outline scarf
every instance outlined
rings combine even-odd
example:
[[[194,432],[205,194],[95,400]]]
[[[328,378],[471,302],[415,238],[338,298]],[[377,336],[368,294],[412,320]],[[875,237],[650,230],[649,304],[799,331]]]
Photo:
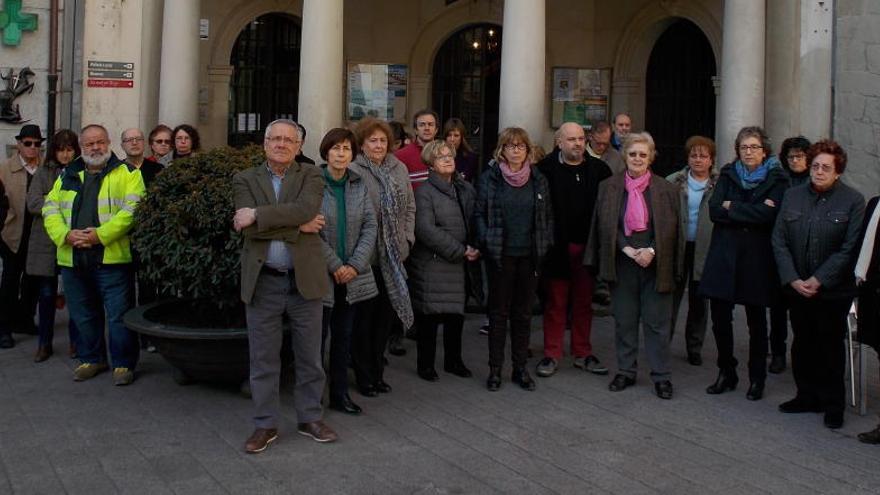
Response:
[[[876,237],[878,226],[880,223],[880,204],[874,210],[868,224],[867,230],[862,244],[854,271],[857,281],[862,281],[866,280],[869,267],[871,263]]]
[[[628,194],[624,218],[624,233],[628,237],[634,232],[639,232],[647,230],[649,217],[648,208],[643,194],[650,182],[652,172],[648,171],[639,178],[632,178],[628,172],[624,174],[625,180],[625,188]]]
[[[512,187],[519,188],[524,186],[528,181],[530,177],[530,162],[527,160],[519,171],[515,172],[512,171],[506,162],[500,162],[499,165],[500,170],[505,181]]]
[[[381,186],[379,194],[379,222],[381,238],[379,245],[379,259],[381,271],[391,305],[403,324],[405,330],[412,326],[414,319],[409,292],[406,280],[407,276],[400,253],[398,245],[399,234],[398,230],[397,219],[403,212],[397,196],[398,185],[392,177],[388,166],[384,163],[378,166],[368,165],[378,180]]]
[[[754,170],[750,172],[740,159],[735,162],[735,169],[743,188],[747,190],[751,190],[756,188],[765,181],[771,169],[781,166],[779,160],[774,156],[770,156],[759,166]]]

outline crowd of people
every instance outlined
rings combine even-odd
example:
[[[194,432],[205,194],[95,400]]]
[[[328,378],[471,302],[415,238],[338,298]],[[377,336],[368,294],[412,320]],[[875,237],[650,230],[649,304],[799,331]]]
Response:
[[[791,366],[796,386],[794,397],[778,406],[782,413],[822,413],[827,428],[840,428],[844,421],[847,316],[857,296],[861,341],[876,347],[880,317],[880,208],[841,180],[847,165],[847,153],[833,140],[785,139],[776,155],[764,129],[753,125],[739,130],[730,164],[715,163],[719,151],[710,137],[692,136],[684,144],[688,163],[667,178],[653,174],[656,146],[649,132],[634,132],[628,114],[585,127],[570,121],[559,126],[552,151],[545,153],[521,127],[502,128],[489,162],[481,167],[462,120],[450,118],[441,129],[438,114],[428,109],[414,113],[411,137],[402,124],[371,118],[325,132],[320,143],[320,166],[301,153],[306,129],[291,120],[278,119],[264,129],[265,163],[240,172],[233,179],[235,214],[230,225],[245,238],[241,254],[241,298],[246,308],[255,430],[244,446],[247,453],[260,453],[278,437],[282,334],[288,321],[295,368],[295,400],[299,433],[329,443],[338,436],[323,420],[323,406],[354,416],[363,412],[349,390],[370,398],[393,391],[385,379],[386,354],[405,355],[404,335],[416,339],[416,373],[422,380],[437,382],[437,338],[442,326],[443,372],[462,379],[474,376],[462,356],[462,334],[468,302],[486,306],[488,342],[487,390],[501,389],[509,334],[512,383],[528,391],[538,387],[529,367],[532,314],[538,295],[543,309],[543,352],[533,372],[544,379],[553,376],[566,358],[565,333],[569,328],[571,365],[598,376],[610,372],[591,348],[593,302],[608,298],[615,325],[615,372],[607,388],[617,393],[637,383],[640,328],[655,394],[662,400],[674,398],[670,344],[686,292],[688,303],[683,332],[688,363],[701,367],[704,338],[710,321],[717,349],[718,378],[705,389],[709,395],[735,390],[739,383],[733,331],[734,307],[744,306],[749,335],[747,400],[762,400],[768,375],[785,371],[789,320],[792,327]],[[35,363],[52,357],[55,313],[65,300],[69,310],[69,355],[80,360],[73,379],[85,381],[112,367],[114,385],[132,384],[142,342],[124,326],[122,316],[132,305],[156,298],[156,291],[136,277],[138,256],[128,241],[138,203],[162,169],[200,150],[199,132],[190,125],[125,130],[120,137],[124,158],[110,151],[111,137],[103,126],[92,123],[77,133],[63,129],[50,138],[44,159],[41,154],[44,139],[38,126],[25,124],[17,137],[17,153],[0,167],[3,272],[0,287],[0,348],[14,347],[13,333],[38,334]],[[880,443],[880,427],[858,437],[866,443]]]

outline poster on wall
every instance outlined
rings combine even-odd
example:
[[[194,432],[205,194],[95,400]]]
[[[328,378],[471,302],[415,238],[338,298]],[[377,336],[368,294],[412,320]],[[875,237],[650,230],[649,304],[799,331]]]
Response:
[[[405,115],[408,77],[408,69],[406,65],[400,64],[383,64],[349,63],[347,73],[347,110],[348,120],[357,121],[369,116],[387,120],[403,120]]]
[[[611,85],[611,69],[584,69],[578,68],[556,67],[553,71],[553,77],[551,99],[551,126],[556,129],[564,122],[575,122],[588,127],[591,122],[598,120],[608,120],[609,104]]]

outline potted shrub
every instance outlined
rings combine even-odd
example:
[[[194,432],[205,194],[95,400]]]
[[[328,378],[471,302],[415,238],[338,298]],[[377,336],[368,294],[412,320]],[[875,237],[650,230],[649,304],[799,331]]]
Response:
[[[136,221],[131,236],[133,245],[141,260],[138,274],[153,283],[164,297],[160,301],[135,308],[126,315],[125,322],[131,330],[149,336],[162,356],[175,368],[174,379],[183,385],[194,380],[240,383],[249,376],[247,333],[239,289],[239,253],[243,240],[232,228],[233,206],[232,178],[238,171],[257,165],[265,160],[262,147],[252,146],[242,149],[224,147],[176,161],[159,174],[134,214]]]

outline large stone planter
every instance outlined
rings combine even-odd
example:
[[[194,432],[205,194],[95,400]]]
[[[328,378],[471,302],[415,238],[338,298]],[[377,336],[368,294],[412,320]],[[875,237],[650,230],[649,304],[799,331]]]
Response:
[[[124,319],[127,327],[135,332],[148,336],[159,352],[174,368],[174,380],[180,384],[188,384],[194,381],[233,384],[239,385],[246,381],[249,375],[249,359],[247,333],[247,328],[197,328],[159,323],[157,317],[164,312],[181,310],[182,305],[191,305],[190,301],[175,299],[139,306],[127,312]]]

